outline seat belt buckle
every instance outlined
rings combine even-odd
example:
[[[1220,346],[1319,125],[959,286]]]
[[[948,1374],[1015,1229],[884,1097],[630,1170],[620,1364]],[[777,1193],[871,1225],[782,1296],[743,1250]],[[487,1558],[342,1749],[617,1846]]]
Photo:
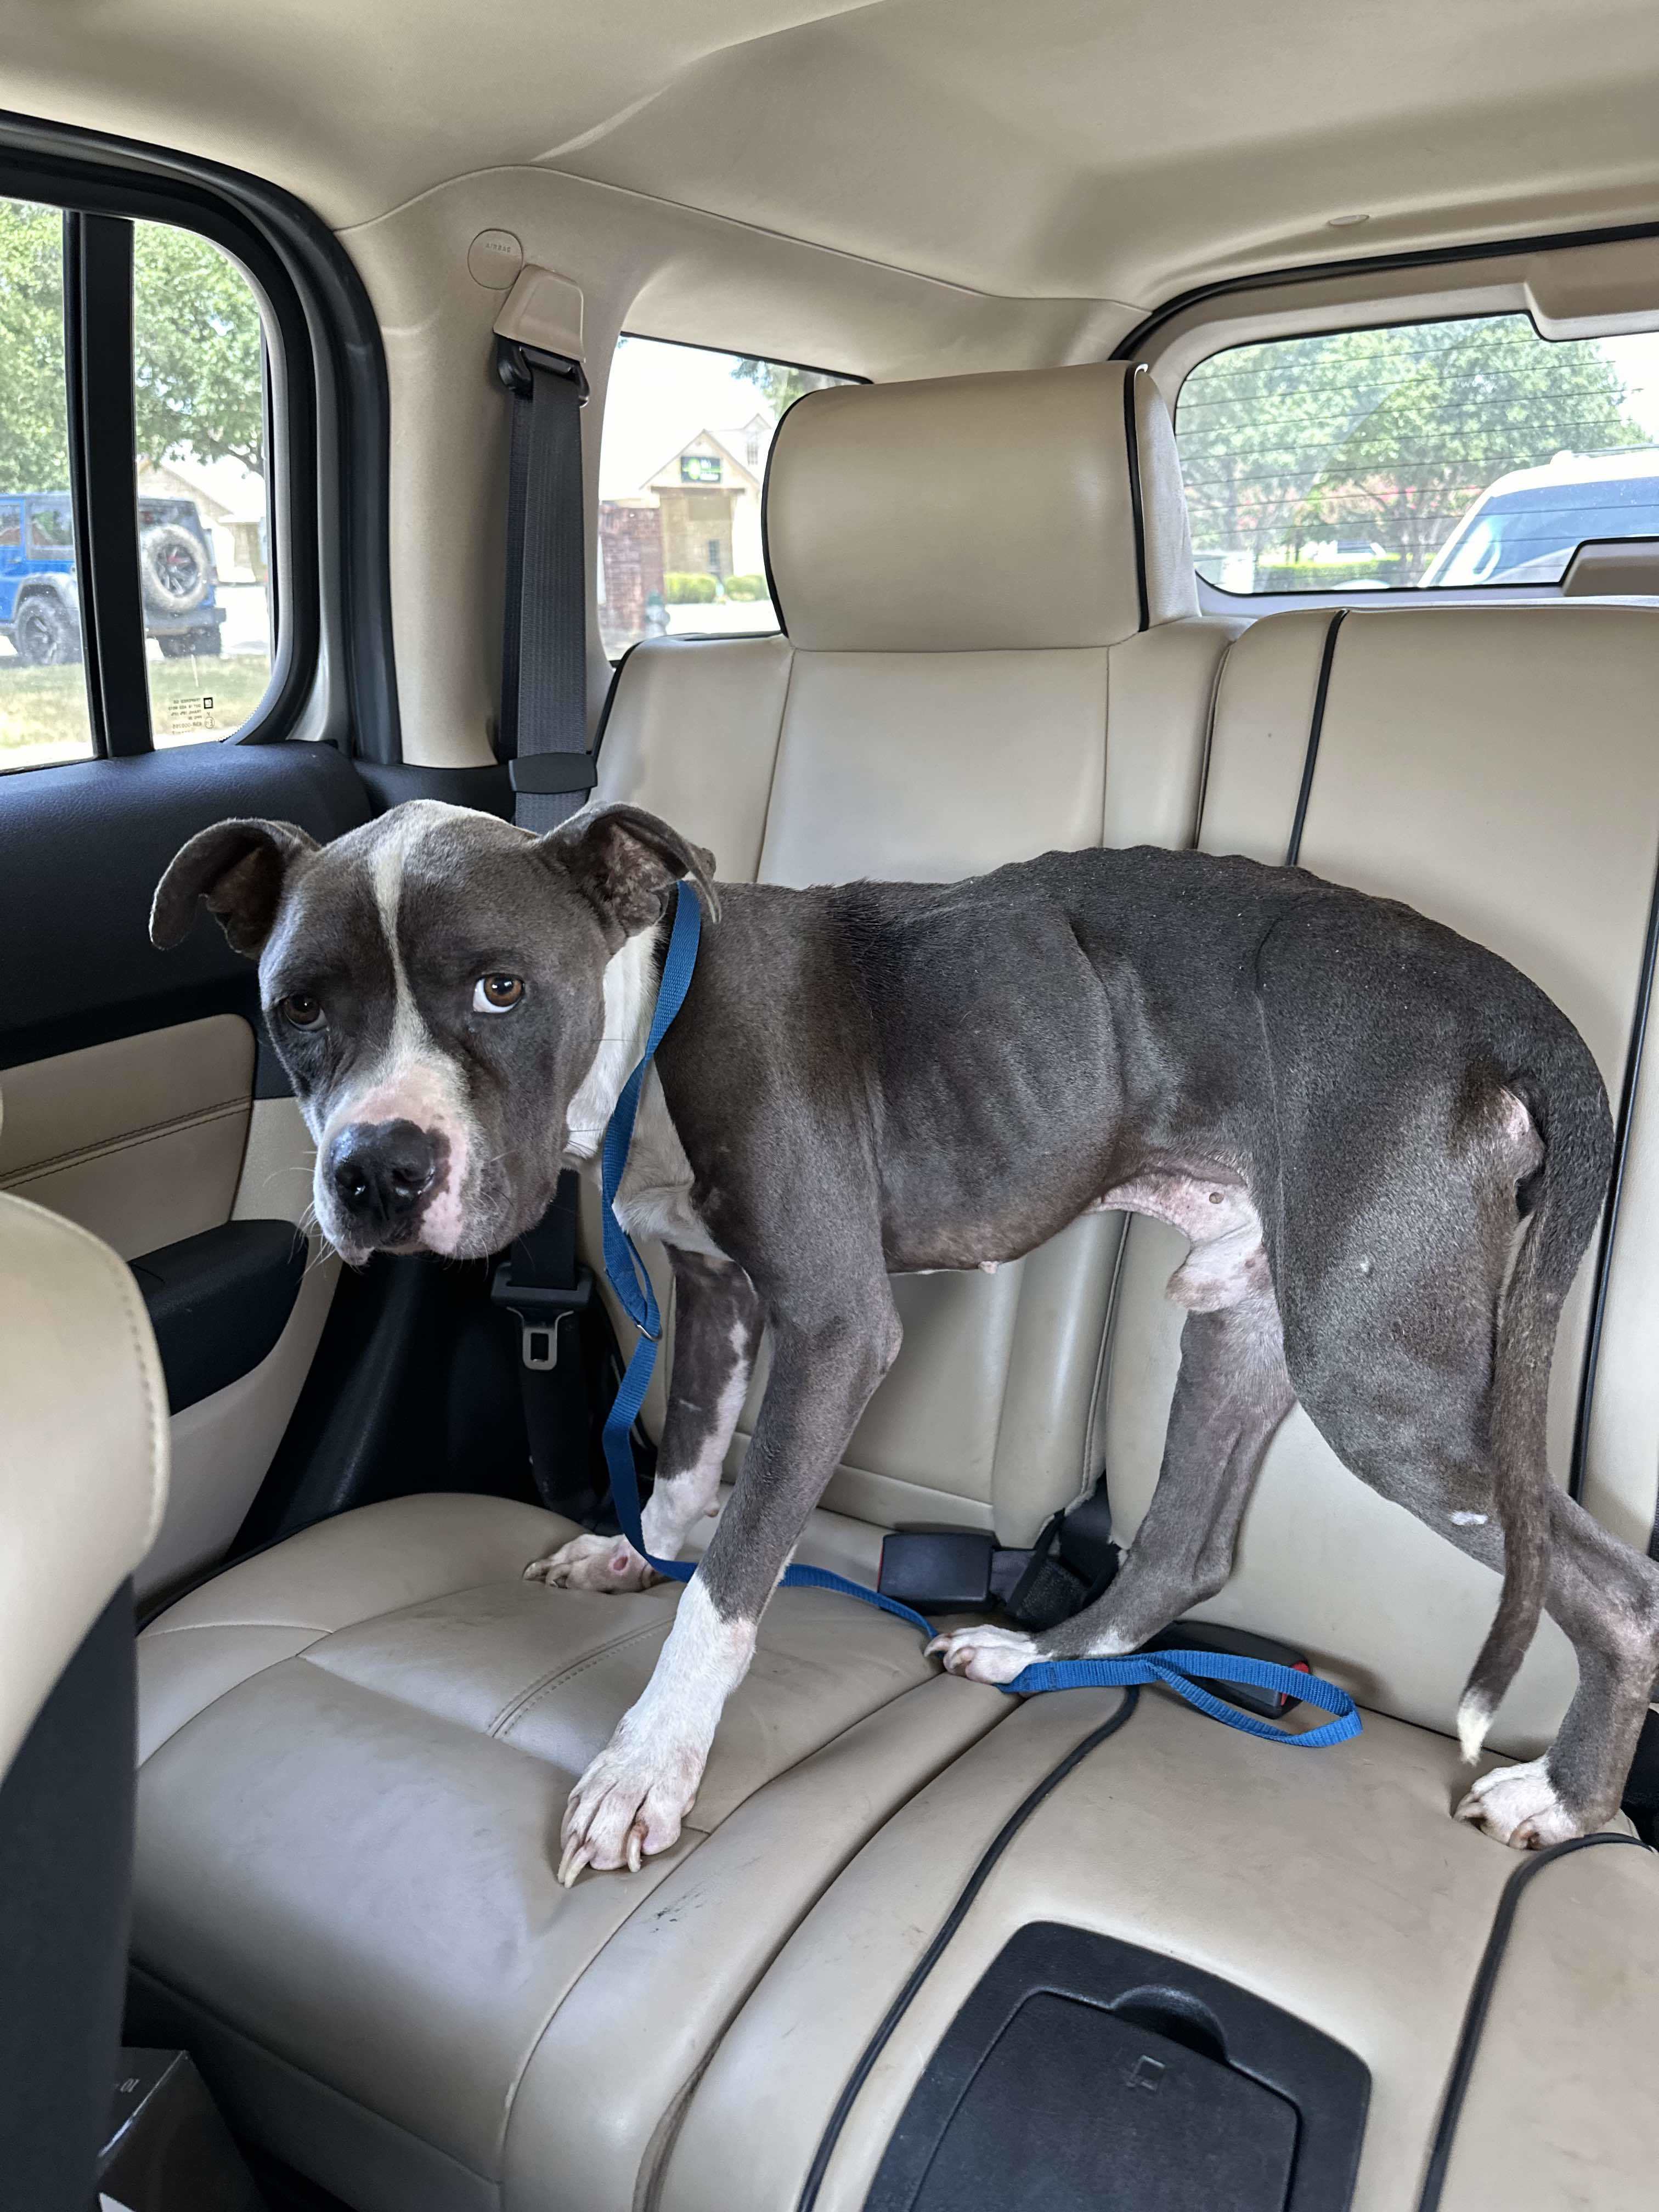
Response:
[[[877,1587],[878,1594],[927,1612],[986,1607],[999,1602],[1024,1571],[1029,1554],[998,1547],[990,1532],[955,1529],[921,1529],[890,1532],[884,1539]]]
[[[1175,1622],[1140,1648],[1147,1653],[1186,1649],[1261,1661],[1311,1675],[1312,1668],[1306,1655],[1280,1642],[1238,1629],[1189,1620]],[[1276,1721],[1294,1710],[1301,1700],[1272,1688],[1251,1684],[1208,1681],[1204,1686],[1215,1696],[1242,1709]]]
[[[584,1265],[579,1266],[575,1284],[567,1287],[514,1281],[510,1257],[499,1261],[490,1280],[490,1302],[514,1314],[520,1324],[520,1355],[523,1366],[534,1372],[551,1371],[558,1364],[560,1326],[564,1321],[582,1312],[592,1304],[594,1283],[592,1272]]]

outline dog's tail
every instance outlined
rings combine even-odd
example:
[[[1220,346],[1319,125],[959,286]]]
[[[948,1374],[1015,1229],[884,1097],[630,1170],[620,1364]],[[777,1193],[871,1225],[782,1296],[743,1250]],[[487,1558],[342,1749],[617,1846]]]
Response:
[[[1543,1158],[1518,1187],[1523,1220],[1498,1308],[1492,1403],[1497,1508],[1504,1542],[1504,1580],[1499,1606],[1460,1701],[1457,1731],[1466,1759],[1477,1757],[1492,1720],[1532,1643],[1547,1593],[1549,1563],[1550,1483],[1547,1437],[1549,1381],[1560,1311],[1600,1217],[1612,1168],[1614,1139],[1606,1094],[1595,1064],[1577,1033],[1565,1024],[1547,1073],[1511,1074],[1503,1087],[1525,1108],[1543,1148]]]

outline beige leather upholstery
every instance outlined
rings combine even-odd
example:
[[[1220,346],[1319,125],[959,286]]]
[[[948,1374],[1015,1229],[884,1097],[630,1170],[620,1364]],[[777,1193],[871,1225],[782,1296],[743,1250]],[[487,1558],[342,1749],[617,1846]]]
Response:
[[[77,1221],[129,1259],[216,1225],[229,1217],[246,1139],[254,1066],[254,1034],[239,1016],[218,1015],[76,1051],[0,1073],[0,1187]]]
[[[0,1774],[2,1778],[66,1663],[146,1550],[160,1522],[167,1486],[167,1402],[154,1340],[133,1277],[108,1247],[78,1226],[15,1197],[0,1196]]]
[[[1442,2212],[1488,2212],[1491,2207],[1564,2208],[1564,2212],[1644,2212],[1655,2201],[1654,2155],[1659,2118],[1652,2060],[1659,2044],[1659,1865],[1650,1853],[1604,1845],[1554,1863],[1529,1884],[1518,1909],[1452,2148]]]
[[[1090,367],[814,391],[790,408],[773,445],[767,489],[767,551],[779,611],[800,652],[974,653],[1109,645],[1146,625],[1198,613],[1178,465],[1169,416],[1144,372],[1133,429],[1126,414],[1136,397],[1120,367]],[[1142,581],[1143,499],[1156,500],[1158,559]]]
[[[1648,735],[1659,667],[1659,619],[1648,611],[1558,607],[1352,611],[1339,631],[1300,853],[1313,872],[1407,902],[1502,953],[1540,983],[1578,1024],[1617,1100],[1635,1011],[1659,837],[1659,753]],[[1347,1474],[1298,1410],[1275,1439],[1246,1521],[1233,1581],[1205,1610],[1219,1620],[1289,1637],[1352,1675],[1369,1704],[1434,1727],[1449,1728],[1465,1674],[1492,1616],[1497,1579]],[[1259,622],[1230,652],[1219,686],[1200,843],[1282,863],[1303,774],[1315,690],[1331,617],[1322,610]],[[1127,1240],[1114,1337],[1108,1418],[1109,1476],[1115,1514],[1126,1534],[1137,1527],[1156,1480],[1181,1318],[1161,1294],[1182,1249],[1170,1233],[1137,1221]],[[1609,1493],[1626,1501],[1621,1534],[1651,1519],[1659,1431],[1650,1359],[1635,1348],[1659,1298],[1659,1276],[1633,1212],[1625,1225],[1600,1387],[1638,1405],[1625,1425],[1598,1422],[1585,1499],[1594,1510]],[[1530,1753],[1551,1735],[1577,1679],[1570,1647],[1547,1620],[1492,1733],[1494,1745]],[[1562,1328],[1551,1407],[1553,1470],[1565,1480],[1592,1277],[1587,1263]]]
[[[813,1590],[781,1593],[768,1613],[753,1669],[728,1708],[694,1814],[680,1844],[635,1875],[556,1886],[554,1842],[566,1794],[649,1676],[678,1601],[672,1586],[623,1599],[549,1589],[520,1578],[524,1563],[574,1530],[537,1509],[477,1498],[425,1497],[374,1506],[316,1528],[228,1571],[179,1602],[140,1639],[142,1753],[134,1947],[152,2025],[204,2053],[248,2130],[368,2212],[477,2204],[627,2212],[651,2136],[789,1926],[878,1822],[1008,1710],[1000,1693],[939,1677],[910,1627],[874,1613],[849,1632],[848,1601]],[[751,1869],[764,1863],[766,1909],[757,1912]],[[603,1952],[591,1998],[583,1977]]]
[[[1103,1931],[1178,1958],[1261,1995],[1349,2046],[1372,2070],[1371,2100],[1353,2212],[1398,2212],[1414,2202],[1451,2055],[1500,1890],[1519,1862],[1446,1816],[1463,1779],[1454,1743],[1375,1716],[1361,1737],[1329,1753],[1275,1750],[1207,1723],[1155,1690],[1119,1734],[1097,1748],[1033,1814],[994,1870],[857,2099],[818,2200],[821,2212],[857,2212],[888,2138],[941,2034],[1007,1938],[1035,1918]],[[769,2212],[794,2203],[834,2104],[873,2032],[1010,1811],[1111,1709],[1115,1692],[1067,1692],[1030,1701],[890,1820],[806,1918],[717,2051],[681,2122],[656,2202],[661,2212]],[[1474,2132],[1459,2151],[1469,2191],[1457,2204],[1565,2212],[1648,2201],[1656,2112],[1650,2072],[1620,2040],[1652,2027],[1656,2001],[1639,1973],[1659,1937],[1659,1874],[1638,1851],[1612,1846],[1594,1853],[1577,1910],[1553,1917],[1565,1867],[1544,1871],[1498,1999],[1507,2023],[1476,2078],[1492,2089],[1470,2105]],[[1622,1917],[1590,1927],[1589,1897],[1644,1921],[1628,1975],[1616,1965]],[[1500,2125],[1516,2131],[1501,2157],[1514,2193],[1476,2187],[1475,2172]],[[1529,2103],[1499,2078],[1504,2057],[1532,2039]],[[1529,1986],[1563,2004],[1562,2017],[1506,2010]],[[1611,2135],[1600,2115],[1601,2081],[1620,2109]],[[1558,2105],[1551,2063],[1565,2070],[1567,2093]],[[1584,2185],[1589,2173],[1611,2185],[1606,2197]]]
[[[788,638],[715,643],[647,642],[629,655],[613,692],[600,758],[601,793],[653,807],[713,849],[722,876],[799,884],[860,877],[945,881],[1056,848],[1192,842],[1215,673],[1237,625],[1197,619],[1180,475],[1166,409],[1150,378],[1108,364],[1033,374],[972,377],[813,392],[790,410],[775,441],[768,485],[769,551]],[[1098,1467],[1093,1401],[1121,1222],[1110,1216],[1091,1218],[999,1274],[907,1278],[895,1285],[906,1342],[824,1496],[830,1512],[882,1525],[927,1521],[994,1528],[1007,1543],[1028,1543],[1052,1513],[1086,1489]],[[732,1450],[738,1466],[766,1381],[763,1361]],[[1149,628],[1141,628],[1142,559]]]

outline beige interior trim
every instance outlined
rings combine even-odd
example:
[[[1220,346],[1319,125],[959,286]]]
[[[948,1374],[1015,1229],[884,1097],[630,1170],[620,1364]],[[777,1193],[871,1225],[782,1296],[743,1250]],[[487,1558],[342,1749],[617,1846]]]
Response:
[[[287,1096],[252,1100],[246,1142],[229,1218],[288,1219],[300,1224],[308,1220],[311,1210],[314,1147],[295,1098]]]
[[[160,1524],[167,1488],[167,1400],[154,1340],[135,1280],[111,1249],[77,1225],[15,1197],[0,1197],[0,1776],[3,1774],[61,1672],[105,1606],[143,1554]]]
[[[283,1334],[264,1360],[222,1389],[171,1416],[173,1480],[166,1516],[136,1577],[138,1595],[146,1601],[214,1561],[227,1552],[270,1466],[306,1379],[333,1296],[340,1264],[332,1252],[319,1258],[314,1251]]]
[[[6,1070],[0,1079],[5,1113],[0,1125],[0,1188],[77,1221],[129,1259],[220,1224],[230,1214],[246,1137],[255,1052],[252,1029],[240,1016],[220,1015],[120,1039]]]

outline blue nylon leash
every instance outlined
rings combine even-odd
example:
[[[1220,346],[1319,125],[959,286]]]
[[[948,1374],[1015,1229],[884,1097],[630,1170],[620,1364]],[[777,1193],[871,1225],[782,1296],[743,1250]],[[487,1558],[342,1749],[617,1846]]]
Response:
[[[701,905],[694,890],[677,885],[673,919],[655,1008],[642,1055],[623,1088],[606,1131],[602,1151],[603,1244],[605,1269],[614,1291],[640,1334],[602,1434],[617,1520],[624,1537],[661,1577],[683,1583],[692,1578],[696,1563],[655,1559],[645,1551],[631,1434],[652,1378],[661,1333],[661,1316],[647,1271],[616,1211],[616,1201],[629,1157],[642,1090],[653,1058],[684,1000],[695,968],[701,933]],[[1320,1748],[1359,1734],[1361,1720],[1352,1699],[1337,1686],[1297,1669],[1228,1654],[1176,1650],[1115,1658],[1036,1662],[1002,1688],[1020,1697],[1055,1689],[1161,1683],[1212,1718],[1253,1736],[1299,1748]],[[1205,1690],[1194,1678],[1269,1688],[1332,1713],[1336,1718],[1299,1735],[1231,1706]],[[795,1564],[785,1571],[781,1586],[831,1590],[854,1598],[913,1625],[931,1639],[934,1632],[924,1616],[894,1599],[826,1570]]]

